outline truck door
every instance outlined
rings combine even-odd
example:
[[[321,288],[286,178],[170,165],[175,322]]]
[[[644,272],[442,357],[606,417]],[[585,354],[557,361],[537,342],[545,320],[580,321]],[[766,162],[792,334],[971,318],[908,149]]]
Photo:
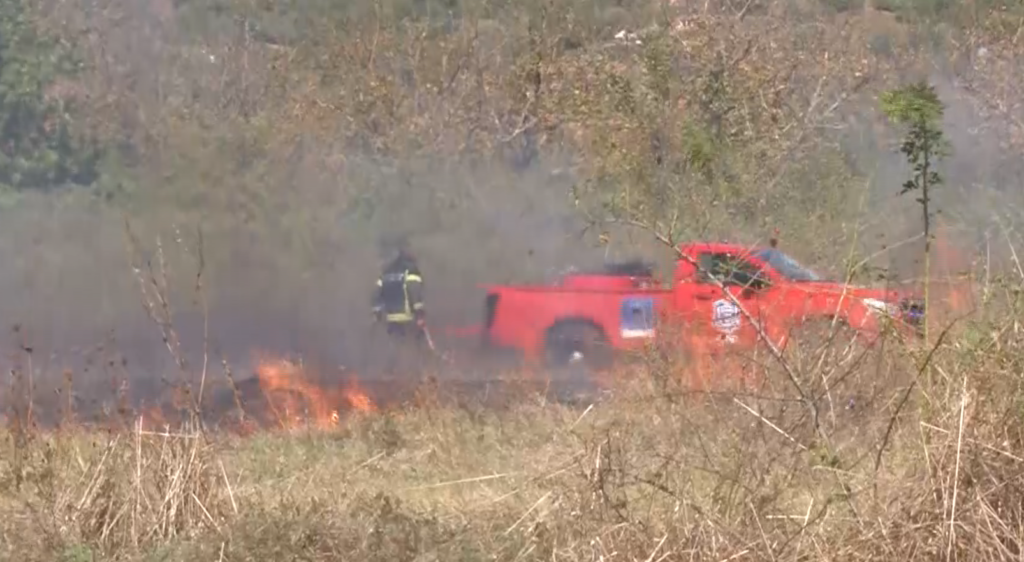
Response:
[[[740,257],[727,253],[709,253],[700,253],[697,276],[698,282],[694,291],[695,319],[707,328],[704,336],[713,342],[727,345],[756,343],[758,336],[757,329],[740,309],[737,302],[756,322],[760,322],[762,297],[770,287],[769,281],[756,265]],[[715,282],[720,281],[728,295]]]

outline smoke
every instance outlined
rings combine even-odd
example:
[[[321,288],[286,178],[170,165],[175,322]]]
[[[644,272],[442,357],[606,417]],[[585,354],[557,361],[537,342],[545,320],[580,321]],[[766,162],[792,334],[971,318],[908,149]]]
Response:
[[[273,93],[259,48],[240,56],[231,49],[250,46],[258,33],[229,17],[195,18],[196,6],[158,2],[85,2],[51,4],[49,24],[84,41],[91,66],[83,82],[95,98],[113,100],[99,129],[112,128],[132,146],[108,168],[108,183],[100,190],[128,196],[108,204],[85,193],[27,194],[15,206],[0,210],[0,319],[24,327],[18,338],[32,346],[40,386],[56,386],[61,368],[72,368],[89,385],[80,392],[95,393],[98,377],[130,376],[142,395],[179,376],[160,327],[147,314],[138,282],[151,283],[146,261],[160,274],[157,240],[166,264],[174,326],[193,373],[205,360],[217,371],[223,357],[241,377],[248,376],[254,351],[295,354],[324,365],[343,365],[358,372],[368,370],[381,349],[382,329],[373,325],[369,304],[382,263],[376,242],[383,235],[406,234],[426,276],[429,313],[439,344],[446,345],[446,328],[477,325],[482,316],[482,283],[537,281],[571,263],[594,263],[605,256],[580,235],[585,226],[569,204],[571,155],[554,154],[457,160],[439,153],[382,160],[363,147],[298,139],[287,157],[271,153],[278,140],[251,139],[268,131],[246,119]],[[143,245],[143,261],[132,262],[127,248],[122,211],[127,214]],[[211,109],[187,124],[176,120],[184,108]],[[195,289],[200,249],[204,259],[202,296]],[[196,232],[203,232],[202,247],[197,246]]]
[[[924,69],[902,76],[888,87],[923,79],[933,85],[946,109],[942,125],[949,152],[935,162],[943,181],[930,191],[931,233],[941,232],[945,246],[963,256],[987,255],[997,267],[1011,256],[1011,244],[1019,238],[1007,227],[1020,223],[1024,193],[1018,189],[1024,176],[1024,162],[1015,156],[1012,120],[991,111],[987,92],[978,92],[975,82],[980,75],[976,66],[932,48],[924,58]],[[902,130],[888,123],[881,113],[877,99],[873,96],[850,107],[849,128],[841,133],[842,149],[856,175],[869,179],[869,199],[861,223],[864,252],[876,252],[891,246],[892,250],[881,254],[875,265],[887,268],[894,278],[907,279],[923,275],[923,215],[918,192],[901,193],[904,183],[914,174],[905,155],[899,152]]]
[[[569,177],[551,172],[565,163],[540,160],[518,172],[501,162],[471,166],[426,159],[387,163],[354,159],[339,183],[357,184],[374,198],[372,212],[343,200],[327,206],[319,196],[333,182],[288,184],[288,207],[244,229],[216,229],[217,215],[203,220],[204,294],[209,300],[208,339],[211,363],[218,372],[222,356],[244,377],[254,350],[295,354],[324,365],[343,365],[360,373],[372,367],[374,355],[382,352],[383,329],[373,326],[369,305],[382,264],[376,240],[395,233],[407,236],[425,274],[429,317],[440,345],[458,344],[445,336],[447,329],[477,325],[482,318],[483,283],[540,281],[548,272],[573,264],[599,263],[604,253],[579,236],[584,225],[568,205]],[[51,377],[40,385],[56,384],[59,370],[68,366],[80,374],[92,363],[91,381],[112,361],[128,360],[127,374],[149,389],[163,376],[173,381],[178,374],[158,325],[147,316],[134,267],[139,265],[144,283],[151,283],[146,262],[132,262],[120,213],[83,195],[31,196],[0,213],[0,257],[6,265],[0,271],[0,317],[23,326],[37,357],[36,368],[48,368]],[[198,266],[196,224],[148,213],[129,215],[145,255],[159,277],[158,236],[167,268],[170,302],[184,352],[196,372],[203,359],[204,316],[195,287]],[[289,220],[301,209],[306,220],[297,224]]]
[[[285,164],[256,150],[243,150],[225,139],[233,125],[214,123],[222,128],[193,143],[192,130],[173,130],[177,143],[149,153],[154,161],[136,162],[135,190],[126,204],[109,205],[84,194],[30,195],[0,212],[0,316],[9,327],[19,323],[35,350],[36,367],[54,374],[64,367],[103,373],[117,354],[94,349],[106,341],[127,359],[127,372],[140,384],[176,375],[159,328],[147,317],[126,247],[121,212],[127,210],[151,259],[159,234],[168,262],[176,325],[188,358],[195,367],[202,362],[205,330],[214,368],[222,357],[245,376],[254,350],[300,354],[324,364],[345,366],[358,372],[370,369],[382,335],[368,309],[381,263],[377,242],[383,235],[407,235],[426,276],[429,318],[441,345],[455,344],[444,328],[476,325],[482,318],[483,284],[541,281],[570,265],[584,266],[650,252],[626,237],[614,238],[611,249],[598,247],[570,200],[574,154],[551,152],[454,159],[440,152],[384,160],[341,142],[316,145],[302,138],[279,140],[299,147]],[[246,110],[270,90],[254,70],[251,82],[228,81],[213,45],[251,38],[243,28],[221,20],[218,28],[239,36],[206,36],[175,21],[170,3],[126,3],[120,26],[88,37],[105,45],[111,88],[138,102],[123,106],[118,123],[140,140],[157,108],[195,98]],[[980,70],[940,64],[926,73],[947,105],[945,130],[954,151],[941,167],[947,183],[932,195],[944,221],[955,226],[966,247],[997,238],[994,215],[1013,225],[1020,218],[1009,214],[1021,201],[1022,164],[1007,145],[1008,123],[984,111],[977,91],[968,85]],[[876,99],[851,108],[849,127],[841,133],[842,149],[854,171],[872,181],[862,237],[866,252],[919,233],[919,209],[911,196],[896,195],[910,172],[891,128],[879,127]],[[208,327],[195,288],[198,263],[195,232],[203,230],[204,290],[209,300]],[[891,263],[903,277],[915,274],[917,245],[892,252]],[[167,53],[193,44],[187,64]],[[273,123],[245,131],[253,135],[276,133]],[[94,16],[80,5],[79,21]],[[179,88],[168,93],[161,84],[173,84]],[[246,60],[255,69],[258,58]]]

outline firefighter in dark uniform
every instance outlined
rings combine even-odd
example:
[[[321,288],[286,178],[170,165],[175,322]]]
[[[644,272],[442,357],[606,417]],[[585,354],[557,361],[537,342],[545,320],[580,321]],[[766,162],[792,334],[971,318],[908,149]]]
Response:
[[[386,321],[388,335],[400,340],[413,340],[419,347],[425,340],[425,307],[423,298],[424,282],[422,274],[415,259],[405,244],[400,243],[397,255],[386,267],[377,281],[378,288],[374,308],[374,314],[378,321]]]

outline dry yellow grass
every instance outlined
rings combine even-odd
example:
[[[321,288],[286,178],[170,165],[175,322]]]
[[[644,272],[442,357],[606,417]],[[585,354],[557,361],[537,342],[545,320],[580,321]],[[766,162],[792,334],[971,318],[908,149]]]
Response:
[[[690,391],[677,384],[681,372],[695,367],[651,362],[621,371],[608,398],[570,407],[531,397],[501,411],[425,403],[405,410],[355,415],[330,431],[264,432],[245,437],[177,429],[168,433],[141,426],[114,433],[72,428],[55,433],[9,431],[0,460],[0,556],[13,560],[658,560],[1017,560],[1023,535],[1024,470],[1018,365],[1023,340],[1014,323],[991,305],[954,328],[929,360],[934,382],[907,389],[925,352],[893,341],[821,398],[818,430],[788,380],[769,362],[760,367],[764,385],[741,392]],[[708,362],[713,376],[732,377],[719,363]]]

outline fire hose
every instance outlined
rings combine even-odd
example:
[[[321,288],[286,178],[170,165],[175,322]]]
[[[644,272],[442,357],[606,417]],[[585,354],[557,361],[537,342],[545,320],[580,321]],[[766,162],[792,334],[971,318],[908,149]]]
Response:
[[[424,337],[429,347],[434,354],[443,361],[447,363],[451,363],[453,362],[449,354],[438,350],[434,343],[430,330],[425,322],[420,326],[423,331]]]
[[[448,354],[438,350],[435,344],[430,330],[425,321],[416,322],[422,331],[425,340],[432,353],[443,361],[451,364],[452,361]],[[375,307],[374,310],[375,323],[379,325],[383,320],[383,312],[379,307]]]

